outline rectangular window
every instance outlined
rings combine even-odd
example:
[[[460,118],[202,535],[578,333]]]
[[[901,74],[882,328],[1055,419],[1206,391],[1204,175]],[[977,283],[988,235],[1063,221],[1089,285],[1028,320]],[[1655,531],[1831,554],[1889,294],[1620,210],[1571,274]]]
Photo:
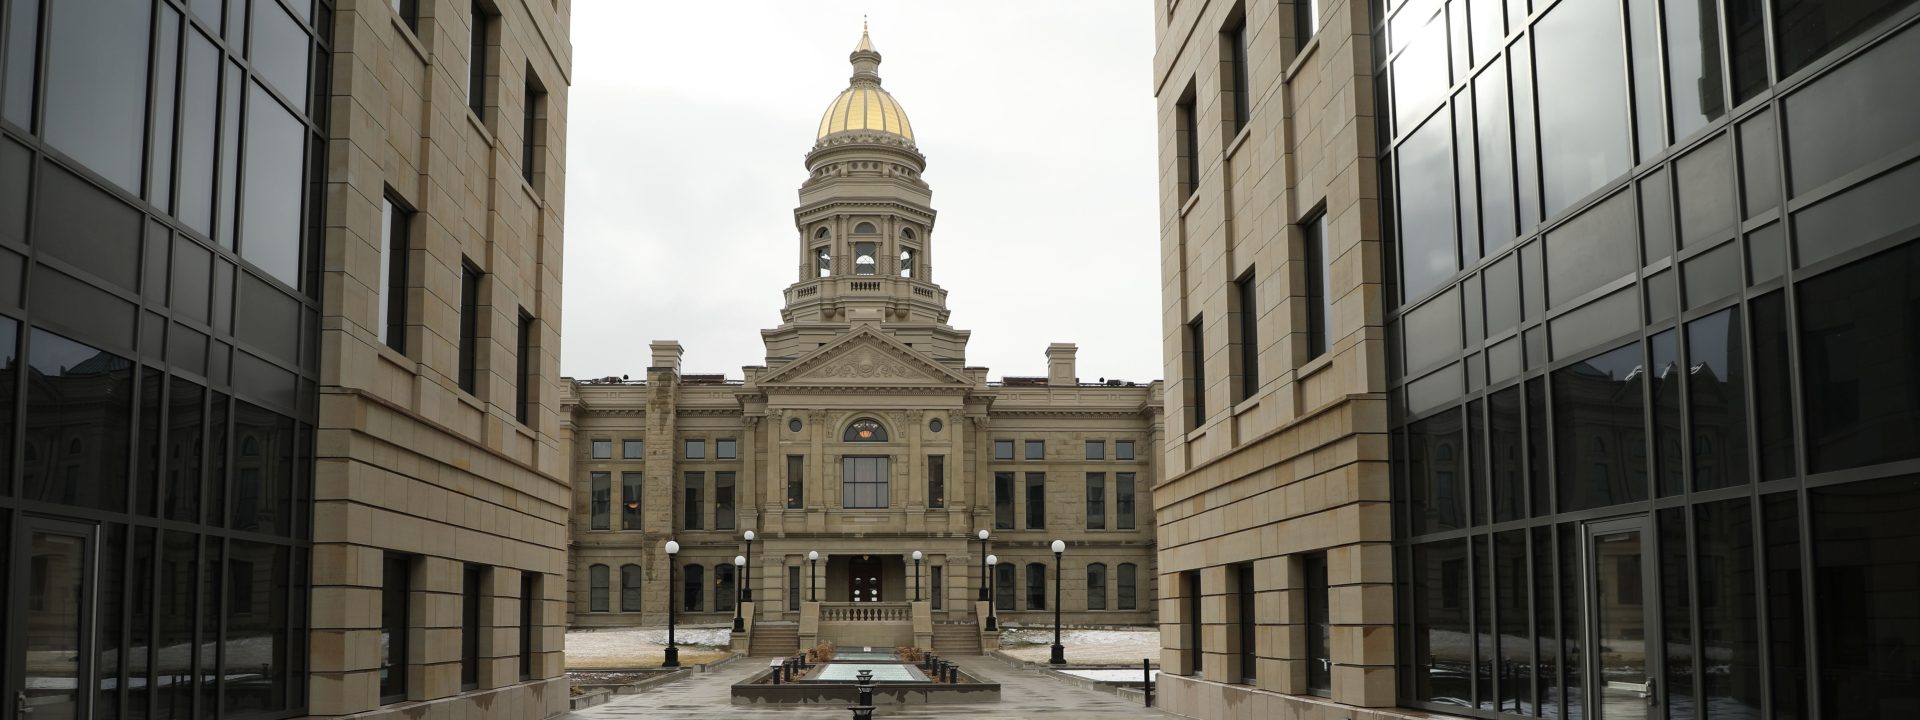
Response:
[[[530,414],[532,399],[532,389],[538,377],[538,365],[533,355],[535,348],[533,341],[534,318],[522,309],[518,317],[517,340],[516,344],[517,372],[515,411],[516,420],[524,425],[531,425]]]
[[[854,243],[855,275],[874,275],[877,271],[876,244],[871,242]]]
[[[1185,613],[1183,628],[1187,664],[1190,676],[1200,676],[1202,672],[1204,655],[1202,642],[1203,638],[1201,618],[1202,604],[1200,573],[1196,571],[1185,571],[1180,574]]]
[[[1045,444],[1043,440],[1026,440],[1024,443],[1024,456],[1026,460],[1044,460],[1045,456]]]
[[[791,509],[800,509],[804,507],[804,473],[805,457],[800,455],[786,455],[787,465],[786,492],[786,508]]]
[[[479,296],[482,274],[472,263],[463,261],[462,272],[460,330],[458,354],[458,385],[469,394],[475,394],[477,390],[477,375],[479,312]]]
[[[1047,579],[1048,567],[1041,563],[1028,563],[1026,567],[1027,584],[1026,589],[1026,610],[1043,610],[1047,608]]]
[[[706,445],[704,439],[689,439],[684,441],[683,452],[683,458],[691,460],[705,459],[706,455]]]
[[[1012,563],[1002,563],[995,566],[994,573],[994,599],[997,611],[1004,612],[1018,609],[1015,604],[1017,590],[1016,585],[1016,569]]]
[[[814,255],[816,259],[816,271],[818,277],[829,277],[831,274],[831,253],[828,247],[823,246],[815,248]]]
[[[643,530],[642,517],[644,485],[642,472],[621,472],[622,497],[621,502],[622,530]]]
[[[471,4],[469,75],[468,101],[470,109],[484,124],[487,119],[486,109],[487,101],[486,95],[487,77],[488,35],[494,19],[478,1]]]
[[[529,66],[527,73],[524,94],[522,136],[522,168],[524,180],[535,186],[536,193],[540,188],[536,180],[536,169],[540,163],[539,148],[544,144],[541,140],[544,129],[540,121],[545,109],[546,93]]]
[[[1014,529],[1015,503],[1014,472],[994,472],[995,483],[994,487],[995,529]]]
[[[531,680],[535,671],[533,659],[535,638],[537,634],[535,622],[540,615],[537,609],[541,602],[539,594],[539,574],[532,572],[522,572],[520,588],[519,651],[519,676],[522,681]]]
[[[1316,34],[1320,18],[1318,0],[1294,0],[1294,14],[1297,49],[1303,49]]]
[[[1091,563],[1087,569],[1087,575],[1086,610],[1107,610],[1107,596],[1106,565],[1102,563]]]
[[[787,566],[787,602],[789,611],[799,611],[801,602],[801,568],[797,566]]]
[[[590,528],[596,530],[604,530],[609,529],[609,523],[611,484],[611,474],[607,472],[590,472]]]
[[[1086,473],[1086,527],[1091,530],[1106,529],[1106,473]]]
[[[601,613],[610,611],[610,570],[608,566],[603,564],[594,564],[589,567],[589,612]]]
[[[1205,348],[1202,317],[1196,316],[1186,327],[1188,377],[1187,381],[1193,428],[1197,428],[1204,424],[1207,416],[1206,401],[1206,388],[1204,368],[1204,357]]]
[[[1199,167],[1198,118],[1193,90],[1191,84],[1187,91],[1187,95],[1176,104],[1176,130],[1182,174],[1180,178],[1180,197],[1183,202],[1194,195],[1198,188],[1199,180]]]
[[[607,439],[594,439],[590,441],[590,458],[595,460],[606,459],[610,459],[612,451],[612,441]]]
[[[1320,211],[1301,223],[1303,239],[1308,341],[1308,359],[1318,358],[1329,350],[1328,321],[1331,314],[1331,305],[1328,290],[1330,271],[1326,255],[1325,241],[1326,219],[1324,211]]]
[[[396,351],[405,353],[407,348],[405,333],[407,318],[410,242],[410,231],[413,211],[390,194],[383,201],[383,219],[381,243],[382,271],[379,300],[379,339]]]
[[[1235,21],[1235,25],[1223,33],[1222,41],[1228,48],[1228,60],[1232,85],[1230,89],[1232,104],[1232,130],[1235,136],[1246,127],[1250,119],[1251,93],[1248,64],[1247,31],[1245,20],[1243,16]]]
[[[1305,600],[1307,620],[1306,634],[1307,660],[1307,688],[1317,694],[1330,694],[1331,683],[1329,594],[1327,560],[1325,553],[1315,553],[1304,557]],[[1524,611],[1520,616],[1524,621]]]
[[[620,611],[624,613],[642,612],[641,588],[642,574],[641,567],[636,564],[623,564],[620,569],[621,576],[620,599]]]
[[[735,502],[735,473],[730,471],[714,473],[714,495],[715,517],[714,529],[719,530],[730,530],[735,528],[736,521]]]
[[[1257,666],[1257,620],[1255,612],[1255,582],[1254,569],[1252,563],[1241,563],[1235,566],[1236,592],[1236,612],[1237,638],[1241,683],[1254,684]]]
[[[1117,577],[1117,610],[1137,610],[1137,565],[1130,563],[1123,563],[1118,566]]]
[[[714,567],[715,595],[714,611],[721,612],[734,610],[736,597],[736,584],[735,566],[728,564],[719,564]]]
[[[383,574],[380,647],[382,652],[379,683],[380,703],[387,704],[404,701],[407,695],[407,682],[409,654],[408,645],[410,623],[409,610],[412,559],[408,556],[389,553],[383,558]]]
[[[704,604],[704,589],[706,585],[704,574],[704,566],[696,564],[684,565],[681,572],[683,577],[682,600],[683,605],[682,610],[686,612],[700,612]]]
[[[704,502],[705,472],[685,472],[683,480],[683,508],[682,527],[689,530],[700,530],[705,528],[704,515]]]
[[[945,484],[944,471],[944,456],[934,455],[928,457],[928,508],[944,508],[945,504],[944,499]]]
[[[1106,445],[1104,440],[1087,440],[1085,443],[1085,459],[1090,460],[1105,460],[1105,449]]]
[[[931,566],[930,570],[930,594],[931,609],[936,611],[943,610],[943,566]]]
[[[418,0],[390,0],[391,5],[397,17],[411,30],[417,33],[419,29],[419,21]]]
[[[1117,440],[1115,443],[1115,459],[1119,461],[1131,461],[1135,459],[1134,441],[1128,440]]]
[[[717,439],[715,442],[715,458],[721,460],[730,460],[737,459],[737,442],[733,439]]]
[[[1627,452],[1640,441],[1622,439],[1636,437],[1642,432],[1641,347],[1636,342],[1552,372],[1554,442],[1559,508],[1562,513],[1642,500],[1648,496],[1645,452]]]
[[[1014,460],[1014,440],[994,440],[993,444],[995,460]]]
[[[1238,342],[1240,349],[1240,361],[1241,399],[1251,398],[1258,390],[1260,385],[1259,374],[1258,319],[1257,286],[1254,270],[1250,268],[1242,277],[1234,282],[1238,306]]]
[[[888,457],[843,457],[843,508],[885,508],[889,506],[888,480]]]
[[[482,566],[469,564],[464,567],[463,582],[461,641],[462,654],[461,675],[461,690],[477,689],[479,682],[479,651],[481,628],[481,598],[484,570]]]
[[[1026,529],[1044,529],[1046,524],[1045,502],[1046,496],[1045,473],[1030,472],[1025,474],[1026,488]]]
[[[644,441],[627,439],[621,441],[622,455],[622,459],[637,460],[644,459]]]

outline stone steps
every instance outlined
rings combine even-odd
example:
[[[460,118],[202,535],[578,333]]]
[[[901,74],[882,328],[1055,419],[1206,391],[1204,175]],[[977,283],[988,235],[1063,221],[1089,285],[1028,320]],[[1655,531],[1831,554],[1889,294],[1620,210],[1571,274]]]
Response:
[[[970,623],[941,623],[933,625],[933,652],[943,655],[980,655],[981,649],[977,625]]]
[[[748,654],[752,656],[762,656],[779,657],[792,655],[798,651],[798,625],[793,623],[779,623],[763,622],[754,624],[751,634]]]

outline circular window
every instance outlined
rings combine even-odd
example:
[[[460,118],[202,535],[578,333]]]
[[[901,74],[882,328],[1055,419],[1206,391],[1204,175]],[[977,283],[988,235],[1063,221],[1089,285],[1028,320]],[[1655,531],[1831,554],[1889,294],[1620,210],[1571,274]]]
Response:
[[[944,426],[942,420],[939,418],[932,418],[929,423],[929,428],[931,432],[937,433],[941,432]]]
[[[788,427],[791,432],[799,432],[802,428],[802,421],[798,418],[791,418],[788,423]]]

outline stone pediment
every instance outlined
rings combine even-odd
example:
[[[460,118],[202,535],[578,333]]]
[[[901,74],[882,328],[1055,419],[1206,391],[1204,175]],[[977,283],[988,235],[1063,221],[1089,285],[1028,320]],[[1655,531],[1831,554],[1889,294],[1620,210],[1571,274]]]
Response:
[[[971,383],[965,376],[946,367],[917,351],[868,326],[861,326],[835,340],[800,357],[757,381],[759,386],[812,387],[824,388],[866,386],[971,388]]]

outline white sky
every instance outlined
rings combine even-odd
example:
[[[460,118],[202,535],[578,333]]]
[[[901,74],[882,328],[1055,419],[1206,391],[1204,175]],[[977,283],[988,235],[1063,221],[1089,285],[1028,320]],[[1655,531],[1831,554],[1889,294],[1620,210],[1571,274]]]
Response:
[[[967,364],[991,367],[990,376],[1043,375],[1048,342],[1078,343],[1078,373],[1085,382],[1102,377],[1143,381],[1161,378],[1154,107],[1151,95],[1152,16],[1143,0],[691,0],[574,0],[573,13],[574,72],[570,98],[562,372],[578,378],[645,374],[652,339],[676,339],[685,347],[684,371],[741,375],[741,366],[764,363],[759,329],[778,326],[783,289],[795,280],[797,234],[791,216],[820,116],[852,74],[847,57],[858,41],[863,13],[870,18],[884,84],[909,114],[935,196],[934,279],[949,291],[950,325],[972,331]]]

